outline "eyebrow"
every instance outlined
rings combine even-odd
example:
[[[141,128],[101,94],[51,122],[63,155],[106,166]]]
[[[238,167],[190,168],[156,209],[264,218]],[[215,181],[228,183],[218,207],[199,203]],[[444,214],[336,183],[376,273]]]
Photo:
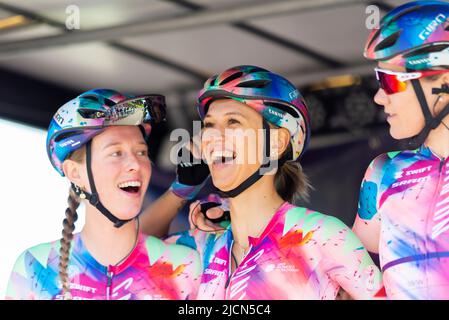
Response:
[[[234,111],[230,111],[232,112],[228,112],[224,114],[224,116],[235,115],[243,117],[245,117],[242,113]],[[210,114],[206,114],[205,119],[209,117],[211,117]]]
[[[121,145],[123,143],[119,142],[112,142],[107,144],[101,149],[103,150],[113,146]],[[143,141],[141,141],[137,144],[142,145],[148,146],[147,145],[144,141]]]

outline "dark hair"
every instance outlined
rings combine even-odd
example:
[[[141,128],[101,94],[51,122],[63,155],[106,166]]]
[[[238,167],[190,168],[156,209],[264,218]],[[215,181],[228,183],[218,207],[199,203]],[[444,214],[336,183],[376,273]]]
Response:
[[[309,201],[309,191],[311,187],[309,180],[305,173],[303,171],[301,165],[297,162],[285,162],[278,170],[275,175],[274,182],[276,191],[283,200],[290,202],[301,199],[305,201]],[[287,154],[291,153],[291,144],[284,153]]]
[[[70,190],[68,200],[68,206],[65,212],[65,218],[63,222],[62,238],[60,239],[60,243],[59,272],[62,288],[63,299],[71,299],[70,290],[70,282],[67,268],[68,268],[70,254],[71,244],[73,237],[73,232],[75,228],[75,223],[78,218],[77,211],[76,211],[80,204],[80,199],[71,188]],[[85,149],[84,147],[75,151],[70,155],[67,158],[79,163],[83,163],[85,155]]]

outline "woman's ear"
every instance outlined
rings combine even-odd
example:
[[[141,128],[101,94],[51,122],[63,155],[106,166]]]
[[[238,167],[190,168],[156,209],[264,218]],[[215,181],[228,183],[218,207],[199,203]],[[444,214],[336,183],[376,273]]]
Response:
[[[442,77],[443,83],[441,84],[445,85],[444,84],[448,86],[449,86],[449,73],[444,73]]]
[[[437,103],[434,107],[434,110],[431,110],[431,112],[438,112],[448,104],[449,100],[449,92],[445,92],[443,90],[438,94],[438,98]],[[444,74],[441,78],[442,82],[441,83],[441,89],[446,89],[446,91],[449,89],[449,74]]]
[[[290,132],[285,128],[277,128],[277,129],[270,131],[273,133],[270,136],[271,156],[280,159],[281,157],[288,147],[290,142]]]
[[[82,177],[80,164],[72,160],[68,159],[63,162],[62,167],[63,170],[65,175],[70,181],[78,186],[83,186],[85,185],[84,181]]]

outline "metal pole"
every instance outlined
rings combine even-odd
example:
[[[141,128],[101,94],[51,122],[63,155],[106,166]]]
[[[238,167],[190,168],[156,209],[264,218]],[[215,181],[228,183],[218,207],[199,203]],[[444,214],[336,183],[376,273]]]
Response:
[[[264,4],[254,5],[216,10],[209,10],[183,16],[165,19],[111,27],[95,29],[86,31],[75,31],[58,35],[42,37],[32,39],[0,43],[0,58],[4,58],[27,52],[34,50],[66,45],[72,45],[89,42],[98,41],[110,41],[126,37],[130,37],[171,31],[176,30],[202,27],[206,26],[247,20],[267,16],[286,14],[325,7],[358,4],[368,2],[364,0],[286,0],[282,1],[274,1]]]

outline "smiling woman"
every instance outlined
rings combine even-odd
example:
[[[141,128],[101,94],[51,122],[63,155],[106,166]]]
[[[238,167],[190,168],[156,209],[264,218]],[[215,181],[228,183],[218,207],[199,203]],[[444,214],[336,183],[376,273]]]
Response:
[[[71,187],[64,222],[61,240],[38,245],[24,251],[16,261],[10,279],[6,295],[7,299],[183,299],[194,298],[200,274],[199,258],[195,251],[185,247],[165,243],[154,237],[144,235],[140,232],[138,216],[151,175],[151,165],[148,155],[146,142],[152,125],[163,120],[159,115],[164,115],[160,111],[165,108],[162,96],[128,97],[114,90],[96,89],[87,92],[68,102],[58,110],[49,127],[47,138],[47,152],[53,167],[70,181]],[[86,221],[81,233],[73,234],[79,204],[84,201],[86,206]]]
[[[231,223],[227,229],[211,234],[198,229],[175,235],[169,241],[192,246],[200,252],[203,260],[203,275],[198,295],[199,299],[271,300],[276,299],[335,299],[340,286],[355,299],[374,298],[382,286],[381,275],[360,241],[348,227],[338,219],[307,208],[293,206],[291,202],[296,195],[305,197],[309,184],[298,163],[310,137],[310,123],[307,106],[298,90],[284,77],[256,66],[245,65],[231,68],[207,80],[198,97],[198,111],[204,123],[202,149],[208,163],[214,185],[222,196],[229,198]],[[196,202],[191,205],[192,211],[199,210]],[[255,133],[243,136],[246,131]],[[253,154],[258,156],[251,162]]]

